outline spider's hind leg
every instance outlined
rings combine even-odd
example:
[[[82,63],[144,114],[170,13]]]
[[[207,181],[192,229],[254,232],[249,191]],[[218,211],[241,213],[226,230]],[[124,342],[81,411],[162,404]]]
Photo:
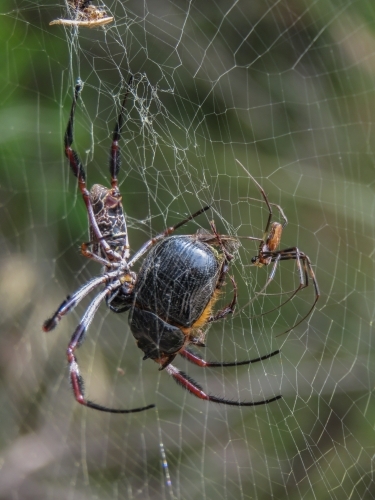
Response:
[[[85,398],[84,393],[84,382],[79,370],[77,359],[75,355],[75,350],[83,344],[86,333],[103,299],[114,291],[121,283],[118,281],[110,284],[94,298],[72,336],[67,349],[67,356],[70,372],[70,379],[74,395],[77,402],[82,405],[101,411],[111,413],[131,413],[143,411],[154,407],[154,405],[149,405],[144,407],[129,409],[115,409],[97,404]]]

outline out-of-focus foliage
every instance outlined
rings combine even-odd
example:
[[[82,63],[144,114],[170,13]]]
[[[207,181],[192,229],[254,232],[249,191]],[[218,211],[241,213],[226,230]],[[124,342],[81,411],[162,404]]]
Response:
[[[66,4],[26,0],[3,0],[0,7],[0,186],[1,192],[0,335],[0,498],[90,499],[95,498],[246,498],[372,498],[375,494],[373,485],[374,357],[372,346],[375,295],[374,278],[375,10],[372,0],[281,0],[190,2],[179,0],[110,1],[106,6],[117,21],[104,29],[76,31],[47,23],[66,14]],[[277,292],[293,290],[299,282],[295,263],[282,263],[268,294],[248,303],[266,281],[267,271],[249,266],[258,244],[244,240],[232,270],[240,289],[237,315],[210,328],[205,357],[215,359],[246,359],[282,347],[281,356],[250,368],[203,371],[180,360],[175,362],[211,392],[231,398],[258,399],[281,392],[285,399],[267,407],[240,410],[209,405],[184,392],[137,349],[128,328],[126,315],[111,315],[103,304],[78,355],[91,399],[124,408],[155,402],[158,408],[138,415],[105,415],[78,406],[71,394],[65,360],[66,345],[87,303],[62,321],[57,330],[46,335],[40,325],[64,298],[101,270],[78,254],[79,243],[88,240],[85,209],[63,154],[63,139],[75,80],[79,75],[85,83],[77,110],[74,145],[87,166],[89,184],[108,183],[107,166],[110,138],[128,74],[136,74],[135,94],[129,100],[122,142],[123,161],[120,179],[133,251],[150,236],[210,202],[213,212],[180,231],[188,234],[208,225],[212,217],[223,234],[261,236],[268,216],[256,187],[234,160],[239,159],[263,186],[272,202],[281,205],[290,220],[283,237],[283,247],[297,246],[310,256],[323,294],[313,315],[290,334],[277,337],[307,311],[314,298],[312,289],[301,292],[292,302],[264,316],[259,316],[286,300]],[[228,300],[231,288],[228,284],[222,301]]]

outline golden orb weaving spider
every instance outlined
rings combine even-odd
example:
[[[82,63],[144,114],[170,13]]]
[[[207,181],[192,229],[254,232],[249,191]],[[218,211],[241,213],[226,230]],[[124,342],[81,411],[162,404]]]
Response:
[[[67,349],[67,356],[70,372],[70,380],[76,401],[82,405],[105,412],[118,413],[139,412],[153,407],[153,405],[130,409],[112,409],[85,399],[83,378],[80,374],[75,350],[83,344],[87,331],[102,301],[106,300],[108,307],[115,313],[128,312],[129,326],[138,346],[144,353],[143,359],[152,359],[180,385],[196,397],[212,402],[235,406],[253,406],[266,404],[279,399],[280,395],[261,401],[241,401],[229,400],[206,393],[201,386],[171,363],[178,354],[200,367],[228,367],[246,365],[267,359],[278,354],[278,350],[255,359],[230,362],[207,362],[192,351],[189,346],[204,347],[205,327],[211,323],[223,319],[234,311],[237,299],[237,287],[233,277],[229,276],[233,289],[233,297],[230,303],[218,311],[214,311],[214,306],[226,279],[234,252],[238,246],[238,239],[217,233],[214,221],[210,223],[212,233],[201,230],[192,235],[171,235],[178,229],[210,208],[206,206],[145,242],[131,258],[126,221],[121,201],[117,178],[120,168],[120,155],[119,142],[123,124],[123,116],[127,97],[132,88],[131,77],[114,130],[110,152],[109,170],[111,177],[111,189],[95,184],[89,192],[86,186],[86,173],[77,153],[72,149],[73,137],[73,127],[76,104],[82,88],[81,79],[77,80],[69,119],[64,139],[65,153],[73,173],[78,178],[78,186],[86,206],[89,222],[90,242],[81,244],[81,254],[103,265],[102,275],[92,279],[63,301],[54,314],[43,323],[43,330],[48,332],[55,328],[61,319],[90,293],[99,287],[104,286],[90,303],[72,336]],[[134,264],[145,255],[138,274],[131,270]]]

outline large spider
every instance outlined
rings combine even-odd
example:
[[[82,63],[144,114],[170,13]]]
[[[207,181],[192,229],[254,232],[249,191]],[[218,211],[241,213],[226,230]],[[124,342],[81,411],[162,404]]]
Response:
[[[110,153],[109,169],[111,177],[111,189],[96,184],[88,192],[85,171],[77,153],[72,149],[73,137],[73,126],[76,104],[82,88],[82,81],[77,79],[69,120],[64,138],[65,152],[72,170],[77,179],[88,213],[90,242],[81,244],[81,254],[103,265],[102,275],[95,277],[66,299],[51,317],[44,322],[43,330],[47,332],[55,328],[59,321],[92,291],[104,285],[91,302],[71,338],[67,351],[72,389],[77,403],[102,411],[114,413],[139,412],[153,407],[154,405],[130,409],[115,409],[97,404],[85,398],[83,379],[80,374],[75,351],[83,342],[87,331],[101,303],[105,299],[109,308],[118,313],[129,311],[129,325],[138,346],[144,353],[144,359],[152,359],[170,374],[176,382],[198,398],[218,403],[236,406],[251,406],[267,404],[280,398],[281,396],[254,402],[229,400],[206,393],[199,384],[171,364],[177,353],[200,367],[221,367],[245,365],[267,359],[278,354],[278,350],[259,358],[236,362],[207,362],[190,349],[189,345],[204,346],[205,334],[203,328],[210,323],[224,318],[234,310],[237,298],[237,288],[233,277],[229,277],[234,289],[232,302],[217,312],[213,312],[213,306],[225,281],[232,255],[238,246],[238,241],[228,236],[219,235],[213,222],[210,223],[212,232],[200,231],[193,235],[171,236],[177,229],[207,210],[208,205],[149,240],[130,258],[128,234],[117,178],[120,167],[120,154],[119,143],[126,100],[132,86],[131,78],[114,131]],[[137,276],[131,269],[134,264],[146,254]]]

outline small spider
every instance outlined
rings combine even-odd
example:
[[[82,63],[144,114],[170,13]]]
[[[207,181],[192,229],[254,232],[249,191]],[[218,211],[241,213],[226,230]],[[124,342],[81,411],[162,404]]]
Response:
[[[278,205],[269,202],[265,192],[261,186],[240,162],[236,160],[239,164],[258,187],[268,208],[269,214],[263,236],[262,238],[248,237],[244,238],[260,242],[259,247],[258,254],[251,259],[252,264],[258,267],[268,266],[273,262],[273,267],[265,284],[262,289],[258,292],[251,302],[259,295],[263,293],[274,278],[279,261],[295,260],[299,271],[299,286],[294,290],[289,298],[276,308],[277,309],[288,302],[301,290],[309,285],[309,274],[312,281],[315,292],[315,299],[310,309],[304,317],[283,333],[289,332],[305,320],[313,311],[320,296],[320,290],[311,263],[310,258],[296,247],[291,247],[284,249],[278,250],[280,243],[283,229],[287,226],[288,221],[281,207]],[[272,218],[273,214],[271,205],[275,206],[280,213],[283,223],[276,222],[272,222]]]
[[[69,9],[72,14],[73,19],[57,19],[50,22],[49,25],[60,25],[93,28],[103,26],[113,21],[114,17],[108,16],[104,9],[94,6],[91,0],[68,0]]]
[[[81,254],[103,265],[103,274],[92,279],[72,295],[67,297],[52,316],[43,323],[43,330],[47,332],[55,328],[59,321],[92,291],[104,284],[104,288],[92,300],[71,338],[67,351],[72,389],[77,403],[102,411],[114,413],[139,412],[153,407],[154,405],[130,409],[115,409],[100,405],[85,399],[83,379],[80,374],[75,351],[83,342],[87,331],[101,303],[105,299],[109,308],[116,313],[129,312],[129,326],[138,346],[144,353],[144,359],[152,359],[186,390],[200,399],[236,406],[251,406],[267,404],[282,397],[277,396],[267,400],[251,402],[229,400],[206,393],[199,384],[171,364],[177,353],[200,367],[221,367],[245,365],[267,359],[278,354],[278,350],[256,359],[234,362],[207,362],[191,350],[189,346],[203,347],[205,338],[204,326],[222,319],[233,312],[237,299],[237,287],[233,277],[229,276],[233,286],[233,298],[229,305],[214,313],[213,307],[224,284],[233,255],[229,252],[237,250],[238,242],[235,238],[219,234],[211,221],[212,234],[201,230],[192,235],[171,236],[177,229],[209,209],[208,205],[149,240],[130,258],[129,243],[125,216],[123,210],[117,177],[120,167],[120,154],[119,143],[126,100],[132,86],[131,78],[114,131],[110,153],[109,169],[111,177],[111,189],[95,184],[89,192],[86,187],[86,173],[77,153],[71,147],[73,140],[73,126],[76,103],[82,89],[82,81],[77,79],[69,120],[64,138],[65,152],[74,175],[78,178],[78,184],[88,212],[90,242],[81,244]],[[137,276],[131,269],[136,262],[146,254]]]

